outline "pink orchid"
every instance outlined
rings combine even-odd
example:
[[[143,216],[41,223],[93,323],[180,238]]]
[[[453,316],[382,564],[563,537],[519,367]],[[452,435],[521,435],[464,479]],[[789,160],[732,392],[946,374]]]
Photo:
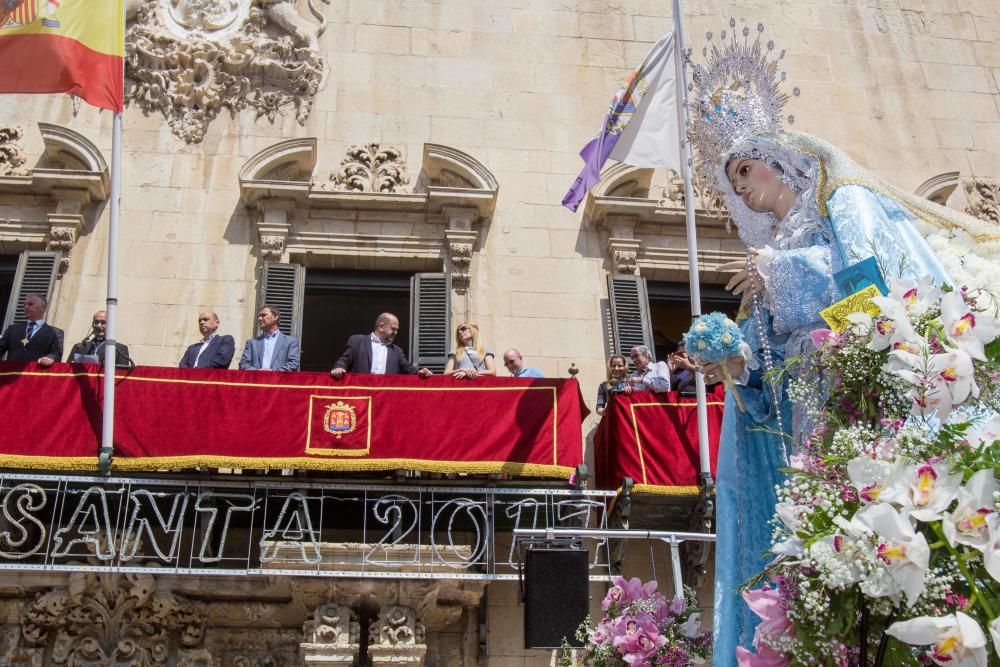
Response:
[[[791,663],[791,656],[787,654],[777,652],[769,647],[764,646],[757,649],[757,653],[753,653],[741,647],[736,648],[737,663],[739,667],[785,667]]]
[[[755,632],[753,643],[756,654],[741,648],[737,649],[737,662],[740,667],[784,667],[790,663],[791,657],[774,649],[769,645],[772,639],[787,635],[794,635],[794,625],[788,617],[787,612],[782,603],[780,587],[744,591],[743,597],[749,607],[761,620]]]
[[[621,618],[615,625],[613,630],[614,634],[612,645],[628,664],[638,666],[649,664],[649,658],[653,653],[666,644],[667,640],[660,632],[651,614],[645,613],[636,614],[634,618]]]
[[[608,592],[602,603],[602,610],[606,611],[613,602],[619,609],[627,606],[637,600],[645,599],[653,596],[656,591],[657,585],[655,581],[648,582],[644,585],[640,579],[636,577],[626,580],[624,577],[612,577],[612,587]]]
[[[831,329],[817,329],[810,332],[810,337],[811,341],[816,348],[820,349],[834,333]]]

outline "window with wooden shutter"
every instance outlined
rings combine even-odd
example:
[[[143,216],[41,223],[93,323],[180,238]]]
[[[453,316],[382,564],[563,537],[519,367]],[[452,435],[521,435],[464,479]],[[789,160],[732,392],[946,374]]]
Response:
[[[450,345],[451,324],[450,319],[450,276],[446,274],[428,273],[414,274],[411,283],[411,317],[412,329],[410,354],[412,362],[419,367],[428,367],[436,373],[442,372],[445,366]]]
[[[638,276],[617,275],[611,274],[608,278],[613,340],[615,351],[628,357],[631,347],[645,345],[653,352],[654,348],[650,322],[649,307],[645,278]]]
[[[259,284],[257,310],[265,304],[272,305],[280,311],[279,329],[281,332],[301,339],[301,330],[305,268],[297,264],[265,263],[263,267]],[[254,317],[253,331],[257,331],[256,311]]]
[[[4,329],[12,323],[25,321],[23,309],[24,302],[28,294],[40,294],[50,301],[58,270],[59,260],[62,254],[58,251],[25,251],[20,255],[3,326]]]

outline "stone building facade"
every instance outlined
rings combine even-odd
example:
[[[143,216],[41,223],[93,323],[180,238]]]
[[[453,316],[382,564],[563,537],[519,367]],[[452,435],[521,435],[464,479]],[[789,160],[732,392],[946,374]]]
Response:
[[[688,270],[681,191],[673,175],[612,165],[576,215],[559,204],[581,167],[578,151],[597,129],[612,94],[672,22],[665,0],[195,0],[128,0],[127,65],[118,333],[140,365],[174,365],[197,336],[197,311],[213,309],[238,342],[253,335],[255,308],[266,299],[287,305],[287,323],[303,340],[304,368],[329,369],[345,333],[364,331],[385,302],[404,317],[404,346],[429,365],[442,363],[451,322],[476,321],[494,350],[516,347],[549,377],[578,369],[589,402],[611,349],[629,342],[616,324],[633,317],[643,324],[640,339],[667,350],[686,327]],[[370,662],[379,662],[379,645],[395,661],[469,665],[481,659],[503,667],[550,664],[552,653],[521,649],[517,585],[362,580],[336,584],[284,576],[262,581],[80,573],[0,575],[0,618],[9,664],[43,665],[35,647],[67,634],[67,619],[90,619],[96,640],[88,644],[78,633],[58,645],[85,664],[112,664],[93,650],[108,644],[112,626],[138,652],[167,651],[177,665],[351,664],[357,654],[362,613]],[[730,18],[762,23],[783,49],[790,84],[802,90],[791,106],[797,128],[833,141],[863,165],[902,187],[1000,224],[1000,6],[993,0],[705,0],[685,3],[686,35],[697,59],[705,31],[723,29]],[[112,116],[62,95],[0,98],[0,290],[16,298],[26,272],[51,294],[50,320],[77,341],[105,300]],[[699,197],[699,262],[706,306],[731,307],[716,265],[742,256],[742,246],[715,203]],[[650,575],[650,558],[645,553],[626,561],[638,577]],[[364,296],[376,293],[386,298],[364,307]],[[619,304],[637,296],[636,313]]]

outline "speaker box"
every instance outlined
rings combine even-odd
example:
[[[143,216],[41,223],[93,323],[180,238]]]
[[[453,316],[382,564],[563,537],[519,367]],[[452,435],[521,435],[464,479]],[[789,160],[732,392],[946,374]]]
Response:
[[[524,628],[525,648],[551,649],[560,647],[564,638],[573,646],[583,646],[575,637],[576,630],[588,615],[589,607],[588,575],[589,555],[585,549],[527,549],[524,572],[525,590]]]

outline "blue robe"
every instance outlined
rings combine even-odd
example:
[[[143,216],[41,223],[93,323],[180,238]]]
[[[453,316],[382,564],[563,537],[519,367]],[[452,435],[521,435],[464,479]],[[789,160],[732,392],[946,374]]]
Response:
[[[844,185],[834,190],[826,203],[830,217],[821,217],[813,207],[818,224],[796,238],[786,239],[774,251],[767,288],[771,308],[764,313],[764,332],[770,343],[773,367],[779,367],[786,356],[800,355],[812,348],[807,333],[826,326],[818,312],[842,297],[833,278],[835,272],[874,255],[884,270],[887,283],[896,276],[916,279],[930,275],[938,285],[949,281],[947,274],[911,221],[913,215],[893,199],[858,185]],[[776,499],[775,486],[783,482],[784,456],[781,449],[802,438],[802,433],[792,433],[793,407],[787,396],[787,384],[777,390],[786,438],[779,438],[772,390],[760,371],[754,371],[744,386],[735,386],[726,397],[717,473],[717,532],[715,584],[714,666],[734,666],[736,646],[750,647],[758,620],[740,598],[740,589],[747,580],[761,572],[771,557],[771,525]],[[740,325],[759,365],[764,366],[758,321],[752,315]],[[732,393],[738,391],[747,411],[740,411]]]

